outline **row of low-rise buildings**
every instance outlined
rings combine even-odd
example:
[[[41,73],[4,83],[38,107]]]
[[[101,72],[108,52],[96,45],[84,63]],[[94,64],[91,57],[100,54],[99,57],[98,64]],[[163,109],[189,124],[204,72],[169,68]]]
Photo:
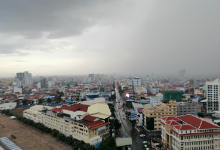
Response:
[[[59,79],[55,76],[54,76],[47,78],[47,79],[41,76],[35,77],[33,79],[33,84],[27,86],[24,84],[19,85],[21,79],[23,81],[24,75],[25,77],[24,73],[18,73],[16,80],[0,80],[0,102],[2,99],[2,103],[6,102],[10,102],[19,101],[20,104],[24,100],[28,100],[28,104],[33,104],[33,103],[37,104],[39,101],[39,99],[44,99],[44,103],[46,103],[48,98],[48,96],[54,96],[54,99],[52,99],[52,102],[56,102],[58,96],[57,91],[62,92],[63,94],[61,98],[63,102],[67,103],[72,101],[72,102],[77,100],[85,99],[87,94],[93,93],[97,93],[96,95],[98,96],[107,97],[111,96],[112,92],[112,90],[113,84],[112,86],[113,79],[109,78],[105,76],[100,76],[101,80],[89,83],[83,83],[83,77],[65,78],[59,78]],[[97,77],[99,77],[98,74]]]

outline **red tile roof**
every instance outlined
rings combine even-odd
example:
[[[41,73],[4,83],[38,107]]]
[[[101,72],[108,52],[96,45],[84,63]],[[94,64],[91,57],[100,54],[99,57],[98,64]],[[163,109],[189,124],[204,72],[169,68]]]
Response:
[[[180,123],[179,123],[174,120],[173,120],[166,121],[166,124],[173,125],[180,125]]]
[[[91,122],[95,120],[97,118],[89,115],[87,115],[82,119],[84,120],[91,121]]]
[[[74,112],[78,110],[82,111],[87,112],[87,110],[89,106],[90,105],[78,104],[74,104],[71,106],[62,106],[61,109],[69,110],[70,111],[74,111]]]
[[[192,126],[187,124],[182,124],[184,125],[178,125],[172,126],[175,128],[179,130],[193,130],[198,129]]]
[[[189,114],[189,115],[180,116],[176,117],[191,125],[195,127],[200,129],[215,128],[219,128],[218,126],[210,123],[206,121],[195,116]]]
[[[87,127],[90,127],[88,126],[93,127],[98,126],[105,123],[104,121],[99,120],[94,122],[92,122],[84,125]]]
[[[63,110],[60,108],[55,108],[51,111],[58,112],[59,112],[59,113]]]
[[[183,87],[183,85],[172,85],[172,87]]]
[[[61,109],[69,110],[70,111],[74,111],[74,112],[79,108],[75,107],[67,106],[62,106]]]

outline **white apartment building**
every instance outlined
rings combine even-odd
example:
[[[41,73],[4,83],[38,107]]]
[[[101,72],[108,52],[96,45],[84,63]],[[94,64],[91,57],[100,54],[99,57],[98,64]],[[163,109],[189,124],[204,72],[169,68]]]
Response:
[[[23,88],[22,87],[14,86],[14,93],[19,92],[19,93],[23,93]]]
[[[88,78],[89,77],[90,78],[90,82],[96,81],[95,80],[95,74],[89,74]]]
[[[132,77],[132,82],[134,86],[141,86],[141,79],[138,77],[134,77],[133,79]]]
[[[27,72],[29,71],[25,71],[24,74],[24,83],[27,85],[32,85],[33,81],[32,80],[32,74],[30,73]]]
[[[219,79],[217,79],[213,81],[208,81],[205,83],[207,88],[206,92],[207,100],[207,105],[206,103],[207,108],[207,112],[213,113],[211,112],[215,111],[219,111],[220,109],[220,104],[219,106],[220,100],[220,83]]]
[[[220,146],[220,129],[217,125],[210,123],[206,121],[201,118],[191,115],[182,115],[184,116],[172,117],[165,117],[161,118],[161,130],[162,142],[167,149],[170,150],[219,150]]]
[[[0,110],[4,110],[9,109],[10,110],[14,109],[17,105],[17,103],[2,103],[4,104],[0,104]]]
[[[38,82],[37,85],[38,88],[41,88],[41,82]]]
[[[74,139],[82,140],[87,143],[94,145],[100,143],[101,141],[109,136],[109,122],[106,122],[108,117],[112,114],[111,113],[109,109],[107,104],[100,103],[96,103],[96,104],[87,105],[81,104],[74,104],[71,106],[63,106],[59,108],[50,107],[48,106],[38,105],[34,106],[29,109],[28,109],[23,112],[23,116],[34,121],[35,122],[39,122],[52,129],[55,129],[67,136],[68,136],[72,135]]]

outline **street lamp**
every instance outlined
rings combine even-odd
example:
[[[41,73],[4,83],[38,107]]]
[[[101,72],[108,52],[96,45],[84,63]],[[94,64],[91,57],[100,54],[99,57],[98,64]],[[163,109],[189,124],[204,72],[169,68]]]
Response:
[[[112,114],[110,117],[111,128],[111,132],[109,133],[112,133],[112,137],[115,137],[114,128],[114,118]]]

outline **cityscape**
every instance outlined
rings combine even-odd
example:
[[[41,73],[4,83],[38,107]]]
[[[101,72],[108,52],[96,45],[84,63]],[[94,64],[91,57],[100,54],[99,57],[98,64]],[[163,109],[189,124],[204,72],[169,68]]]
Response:
[[[115,0],[107,1],[95,0],[76,1],[40,0],[38,1],[0,1],[0,8],[0,127],[0,150],[220,150],[220,70],[219,66],[220,46],[220,1],[206,1],[202,0],[184,1]]]

